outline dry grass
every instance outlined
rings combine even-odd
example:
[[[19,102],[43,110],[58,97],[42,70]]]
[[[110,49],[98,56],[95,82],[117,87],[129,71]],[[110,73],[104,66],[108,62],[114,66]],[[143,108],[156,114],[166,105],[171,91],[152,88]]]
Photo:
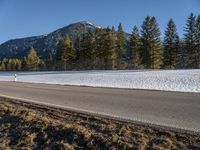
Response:
[[[54,108],[32,104],[24,103],[17,101],[13,101],[2,98],[0,98],[0,149],[54,149],[52,150],[61,149],[65,149],[69,150],[78,149],[104,149],[102,150],[110,149],[114,150],[115,149],[156,149],[160,150],[165,149],[200,149],[200,136],[178,133],[161,129],[156,129],[139,125],[91,116],[87,115],[79,114]]]

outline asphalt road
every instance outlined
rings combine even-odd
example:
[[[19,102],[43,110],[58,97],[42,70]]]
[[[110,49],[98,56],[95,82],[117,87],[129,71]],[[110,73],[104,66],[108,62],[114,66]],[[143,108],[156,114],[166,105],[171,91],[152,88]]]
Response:
[[[84,112],[97,114],[133,121],[135,122],[169,127],[175,129],[179,129],[200,133],[200,93],[191,93],[169,92],[156,91],[134,90],[121,89],[101,88],[86,87],[66,86],[55,85],[35,84],[26,83],[4,82],[0,82],[0,96],[3,96],[17,99],[22,100],[46,104],[50,105],[80,112]]]

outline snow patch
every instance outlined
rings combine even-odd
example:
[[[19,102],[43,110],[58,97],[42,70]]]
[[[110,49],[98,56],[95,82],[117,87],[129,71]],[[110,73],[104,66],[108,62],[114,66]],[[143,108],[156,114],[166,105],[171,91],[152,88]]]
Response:
[[[51,84],[70,85],[82,86],[103,87],[119,88],[138,89],[142,89],[157,90],[168,91],[191,92],[195,92],[200,93],[200,68],[195,70],[142,70],[110,71],[76,71],[54,72],[17,72],[18,81],[22,82],[41,83]],[[6,73],[0,73],[0,81],[14,81],[14,73],[4,72]]]
[[[100,26],[90,22],[91,21],[83,21],[80,23],[86,24],[84,25],[89,25],[95,27],[99,29],[100,29],[104,28]]]

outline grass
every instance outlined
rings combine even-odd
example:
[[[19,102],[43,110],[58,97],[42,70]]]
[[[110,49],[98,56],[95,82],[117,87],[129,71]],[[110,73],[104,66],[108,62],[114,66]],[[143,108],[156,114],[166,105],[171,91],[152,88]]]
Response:
[[[78,149],[102,149],[104,150],[109,149],[113,150],[114,149],[159,149],[157,150],[166,149],[200,149],[200,136],[180,133],[161,129],[157,129],[149,127],[108,119],[66,111],[55,108],[28,103],[0,98],[0,149],[56,149],[65,149],[69,150]]]

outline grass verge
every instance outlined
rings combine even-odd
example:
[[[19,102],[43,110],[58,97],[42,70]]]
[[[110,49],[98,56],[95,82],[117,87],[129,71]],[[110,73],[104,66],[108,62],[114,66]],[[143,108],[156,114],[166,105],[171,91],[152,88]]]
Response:
[[[71,112],[51,107],[11,100],[4,98],[0,98],[0,149],[65,149],[69,150],[78,149],[104,149],[102,150],[111,149],[183,149],[200,149],[200,136],[198,135],[185,134],[167,130],[148,127],[114,120]]]

